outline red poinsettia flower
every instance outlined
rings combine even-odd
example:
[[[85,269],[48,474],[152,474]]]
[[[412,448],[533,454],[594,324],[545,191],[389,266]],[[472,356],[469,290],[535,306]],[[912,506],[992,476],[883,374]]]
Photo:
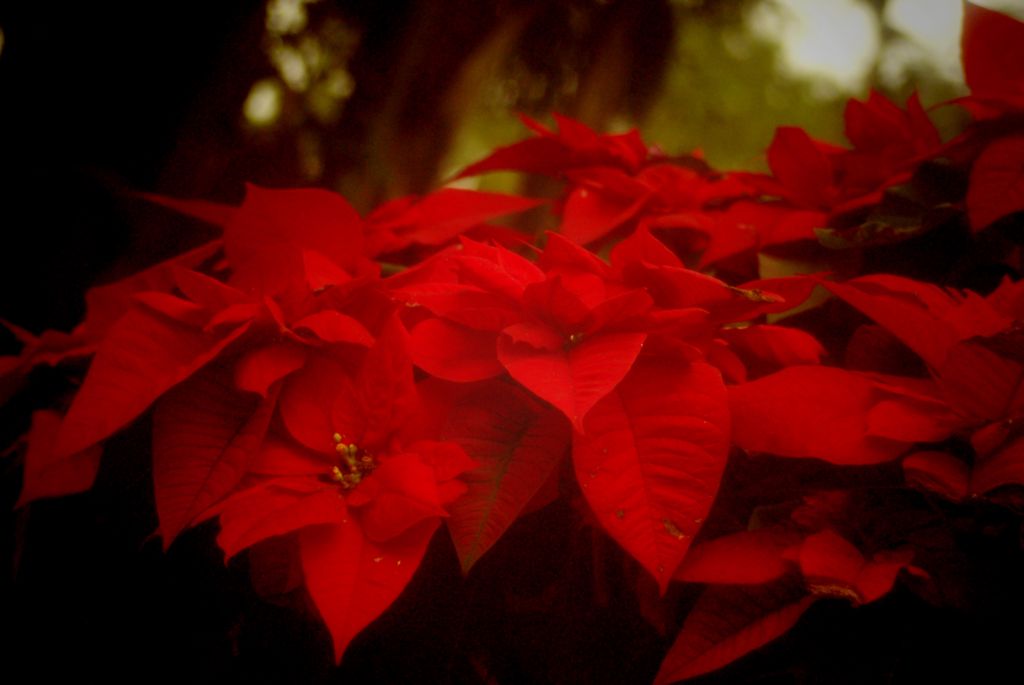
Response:
[[[79,336],[96,350],[84,382],[72,402],[47,452],[51,461],[74,460],[137,418],[165,393],[238,344],[248,334],[264,340],[268,331],[289,335],[297,344],[371,344],[373,338],[364,324],[340,310],[377,269],[359,252],[363,231],[358,217],[342,198],[320,190],[272,191],[250,186],[244,205],[226,215],[190,205],[182,208],[207,218],[227,219],[223,244],[227,283],[195,270],[214,256],[220,244],[215,242],[117,283],[91,291],[87,318]],[[285,352],[278,363],[291,364],[296,354]],[[372,314],[366,321],[380,321],[386,310]],[[52,493],[61,489],[53,483],[44,490]],[[23,495],[22,502],[34,497],[31,490]],[[352,274],[360,271],[367,275],[361,280]]]
[[[419,404],[401,325],[392,320],[371,349],[362,355],[311,354],[304,367],[281,381],[276,404],[281,425],[268,423],[275,403],[259,403],[271,409],[254,430],[255,413],[227,446],[245,453],[234,461],[242,476],[230,490],[195,518],[201,520],[217,514],[222,527],[217,541],[229,556],[273,536],[294,535],[307,590],[332,634],[339,661],[349,641],[396,598],[418,566],[430,538],[450,504],[466,489],[456,478],[473,464],[457,445],[423,440],[412,431]],[[211,421],[236,407],[237,399],[212,412],[210,393],[205,400],[183,389],[162,404],[157,416],[157,459],[178,475],[167,486],[189,479],[175,454],[211,433]],[[186,406],[189,399],[205,404],[198,412]],[[161,480],[157,480],[157,499],[161,498]],[[192,472],[193,480],[208,474]],[[244,445],[246,434],[256,438]]]

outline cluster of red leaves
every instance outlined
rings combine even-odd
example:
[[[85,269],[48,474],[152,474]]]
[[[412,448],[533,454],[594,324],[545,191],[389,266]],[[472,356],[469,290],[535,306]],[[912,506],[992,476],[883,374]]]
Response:
[[[926,586],[942,570],[918,561],[906,530],[866,526],[857,513],[871,493],[847,468],[897,464],[884,485],[950,503],[995,496],[1024,484],[1024,300],[1019,247],[993,251],[993,236],[1013,236],[1024,200],[1024,23],[967,4],[963,48],[973,124],[953,141],[943,143],[915,95],[901,108],[877,93],[846,106],[847,148],[815,141],[799,128],[780,128],[766,153],[771,174],[722,173],[694,157],[670,157],[644,144],[637,132],[605,136],[557,115],[557,131],[526,119],[536,136],[501,149],[462,172],[465,177],[501,169],[549,175],[566,183],[554,209],[559,225],[539,240],[486,222],[540,205],[539,200],[446,188],[422,198],[402,198],[361,218],[342,198],[325,191],[250,188],[240,208],[162,198],[153,200],[222,228],[223,238],[121,281],[88,291],[86,320],[70,334],[49,331],[38,337],[9,325],[25,346],[19,356],[0,359],[0,380],[8,391],[35,366],[92,358],[81,386],[62,408],[36,411],[27,438],[21,504],[92,487],[103,442],[145,413],[152,412],[155,502],[165,546],[188,527],[216,517],[226,557],[256,546],[286,588],[304,588],[333,636],[336,656],[403,591],[443,521],[467,573],[519,517],[565,493],[655,581],[662,597],[674,583],[705,583],[656,679],[665,684],[717,669],[783,633],[820,597],[867,604],[887,594],[901,575]],[[1007,277],[983,294],[873,269],[873,260],[939,229],[963,231]],[[749,460],[771,461],[781,475],[803,458],[833,465],[830,484],[761,484],[753,497],[732,491]],[[834,272],[767,278],[757,265],[809,254]],[[853,332],[817,338],[830,307]],[[967,183],[928,185],[934,167]],[[826,307],[810,296],[817,287],[833,296]]]

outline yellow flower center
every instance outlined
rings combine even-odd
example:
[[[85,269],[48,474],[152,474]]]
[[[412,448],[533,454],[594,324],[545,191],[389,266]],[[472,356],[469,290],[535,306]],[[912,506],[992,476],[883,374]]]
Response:
[[[365,476],[374,470],[377,465],[376,460],[368,453],[359,449],[355,443],[347,443],[342,435],[335,433],[333,439],[336,451],[340,458],[340,464],[333,467],[331,473],[331,479],[341,485],[342,489],[349,490],[357,486]]]

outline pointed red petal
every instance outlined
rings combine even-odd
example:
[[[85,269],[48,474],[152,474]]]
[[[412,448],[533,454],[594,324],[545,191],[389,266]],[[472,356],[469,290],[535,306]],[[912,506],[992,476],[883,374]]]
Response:
[[[485,158],[467,167],[459,174],[459,178],[495,171],[516,171],[553,176],[572,166],[577,157],[576,153],[554,138],[533,138],[497,148]]]
[[[595,406],[586,422],[587,434],[574,436],[573,457],[577,478],[588,502],[604,529],[656,578],[663,593],[708,512],[716,494],[729,448],[729,417],[726,391],[718,371],[706,364],[656,360],[641,360],[614,392]]]
[[[420,563],[438,522],[430,521],[417,526],[401,537],[383,544],[369,542],[356,523],[307,527],[300,532],[299,539],[303,571],[307,589],[332,636],[336,661],[340,662],[347,647],[353,638],[392,604],[408,583]]]
[[[237,207],[220,203],[197,199],[182,199],[148,193],[139,193],[139,196],[149,201],[216,226],[223,227],[228,224],[236,211]]]
[[[848,599],[856,605],[876,601],[891,590],[900,571],[908,566],[914,554],[909,550],[881,552],[868,561],[855,546],[832,530],[824,530],[806,538],[799,551],[799,562],[810,591],[815,595]]]
[[[626,375],[639,354],[646,337],[645,333],[605,333],[583,338],[579,343],[557,350],[539,349],[525,343],[518,343],[506,334],[500,337],[498,343],[498,357],[513,378],[563,412],[578,429],[582,429],[583,420],[594,405],[611,391]]]
[[[559,230],[566,238],[582,245],[593,242],[605,236],[639,214],[648,197],[644,196],[636,198],[622,199],[605,194],[602,190],[584,186],[574,189],[569,195],[564,206]]]
[[[381,463],[358,488],[364,488],[372,480],[376,491],[368,504],[359,508],[358,516],[362,529],[369,540],[378,543],[383,543],[396,537],[426,519],[444,515],[434,470],[414,454],[405,454],[383,459]]]
[[[404,244],[413,243],[428,245],[440,245],[473,227],[498,217],[523,211],[538,206],[542,200],[510,195],[456,188],[442,188],[424,197],[410,206],[404,212],[383,223],[401,235]]]
[[[271,481],[263,485],[245,490],[229,498],[218,507],[220,530],[216,541],[228,559],[243,550],[269,538],[294,532],[310,526],[329,524],[342,524],[348,515],[344,499],[338,487],[333,484],[321,483],[308,479],[309,488],[301,489],[290,487],[287,481]]]
[[[280,398],[280,413],[287,430],[299,443],[316,452],[333,452],[334,446],[332,439],[334,432],[339,433],[345,441],[361,444],[365,423],[356,385],[351,373],[334,360],[320,355],[311,357],[301,372],[292,375],[285,381]]]
[[[1004,14],[967,2],[964,6],[964,15],[961,45],[965,79],[974,96],[1010,96],[1024,91],[1024,23]]]
[[[46,497],[53,497],[82,492],[92,487],[99,467],[101,448],[97,444],[82,452],[66,456],[55,456],[52,448],[61,422],[60,414],[48,410],[40,410],[32,413],[31,425],[27,438],[28,448],[25,454],[23,484],[17,507],[22,506],[34,500]]]
[[[776,178],[783,184],[793,200],[803,207],[825,208],[829,205],[833,171],[831,163],[812,138],[802,129],[794,127],[779,127],[767,151],[768,164]]]
[[[801,546],[799,552],[799,563],[803,574],[809,583],[837,583],[846,588],[853,588],[861,571],[867,562],[858,549],[851,543],[833,531],[826,530],[807,537]]]
[[[784,634],[793,627],[815,599],[806,595],[799,583],[790,578],[766,585],[708,588],[694,606],[664,660],[655,681],[655,685],[666,685],[714,671],[761,647]]]
[[[982,494],[1004,485],[1011,484],[1024,485],[1024,438],[1018,438],[993,455],[981,460],[977,463],[971,476],[971,494]]]
[[[283,342],[258,348],[241,357],[235,367],[235,384],[240,389],[266,396],[269,389],[274,383],[302,367],[306,360],[306,351],[300,346],[290,342]]]
[[[370,348],[360,368],[357,383],[358,398],[364,416],[363,437],[368,446],[375,446],[388,440],[406,426],[417,409],[418,397],[414,381],[413,365],[409,355],[409,336],[397,316],[393,316],[383,327],[374,346]]]
[[[337,454],[333,452],[316,452],[300,446],[289,440],[282,439],[271,434],[266,438],[258,451],[249,464],[249,473],[270,476],[325,476],[331,473],[332,467],[338,464]]]
[[[757,366],[759,372],[773,371],[793,365],[811,365],[818,364],[825,353],[824,347],[811,335],[799,329],[765,324],[721,331],[721,335],[744,360]]]
[[[789,457],[815,457],[839,464],[873,464],[894,458],[907,448],[907,443],[868,436],[868,418],[871,408],[884,397],[877,392],[875,384],[865,376],[840,369],[815,366],[793,366],[755,381],[728,388],[733,418],[733,441],[743,449]]]
[[[824,287],[883,326],[915,352],[931,367],[939,368],[951,346],[958,340],[977,335],[992,335],[1007,327],[1010,322],[987,302],[973,293],[954,294],[938,286],[892,275],[872,275],[858,278],[845,283],[821,282]]]
[[[322,341],[330,343],[349,343],[368,347],[373,344],[374,338],[362,323],[354,318],[335,310],[328,309],[309,315],[294,323],[293,328],[297,331],[308,331]]]
[[[168,292],[178,284],[177,273],[179,269],[194,269],[214,255],[221,249],[221,241],[217,240],[205,244],[190,251],[167,260],[126,278],[106,285],[90,288],[86,293],[86,317],[83,326],[90,340],[97,341],[102,338],[113,324],[125,314],[132,304],[132,298],[136,293],[148,291]]]
[[[985,148],[972,167],[966,201],[968,214],[972,230],[977,231],[1012,213],[1024,211],[1024,136],[1001,138]]]
[[[213,368],[197,375],[168,394],[158,405],[153,417],[153,473],[156,505],[160,523],[160,531],[165,547],[200,514],[229,493],[240,482],[264,438],[276,405],[276,394],[264,400],[236,391],[229,369]]]
[[[247,302],[244,293],[220,281],[205,274],[187,268],[173,267],[172,272],[174,283],[190,301],[194,302],[209,310],[215,311]]]
[[[410,353],[415,364],[431,375],[447,380],[458,382],[468,382],[486,379],[501,374],[504,369],[498,360],[496,351],[497,339],[495,333],[474,330],[442,319],[426,319],[413,328],[410,334]]]
[[[759,529],[750,531],[744,531],[706,541],[692,547],[674,577],[676,581],[724,584],[759,584],[778,579],[791,568],[783,554],[786,549],[799,542],[799,535],[780,529]]]
[[[504,382],[491,382],[457,403],[452,409],[442,430],[442,439],[455,441],[478,465],[462,477],[469,487],[468,492],[451,506],[448,526],[464,571],[468,571],[475,563],[501,536],[520,514],[564,457],[569,443],[569,429],[564,419],[556,412],[525,396],[522,391]]]
[[[320,253],[336,266],[351,271],[362,257],[363,228],[361,219],[354,209],[339,195],[320,189],[271,190],[250,185],[244,201],[225,228],[224,237],[225,252],[233,270],[231,282],[241,289],[273,294],[306,281],[305,250]]]
[[[968,495],[970,474],[967,464],[951,454],[937,451],[921,451],[910,455],[903,460],[902,464],[905,477],[908,483],[922,489],[937,493],[951,500],[959,501]]]
[[[198,330],[139,306],[130,310],[110,330],[98,350],[83,384],[62,423],[54,450],[61,455],[70,455],[83,450],[112,435],[137,417],[165,392],[190,376],[211,360],[248,329],[245,324],[224,332],[209,332]]]
[[[1024,399],[1024,365],[1017,361],[1009,359],[986,348],[978,341],[964,341],[952,346],[942,365],[938,369],[938,384],[947,403],[961,415],[976,423],[999,420],[1010,417],[1015,403]]]
[[[640,227],[629,236],[615,245],[611,252],[610,257],[612,266],[621,278],[624,271],[631,265],[639,264],[651,266],[665,266],[677,268],[684,268],[683,262],[665,244],[653,236],[646,227]]]

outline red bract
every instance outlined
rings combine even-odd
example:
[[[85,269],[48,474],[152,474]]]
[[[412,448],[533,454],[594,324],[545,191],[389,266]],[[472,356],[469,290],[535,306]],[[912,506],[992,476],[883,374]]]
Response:
[[[468,490],[466,495],[452,504],[447,524],[464,570],[468,571],[506,531],[520,514],[524,513],[564,460],[570,441],[570,430],[567,422],[558,412],[534,399],[513,384],[498,380],[458,387],[435,388],[427,397],[428,401],[446,405],[438,436],[460,446],[478,465],[464,477]]]
[[[961,46],[965,80],[971,91],[971,96],[960,100],[976,118],[983,119],[991,118],[1007,112],[1024,110],[1024,27],[1024,23],[1004,14],[965,1]]]
[[[573,460],[577,477],[586,498],[602,526],[654,576],[664,591],[705,519],[718,488],[728,450],[729,418],[725,389],[719,374],[707,364],[682,362],[669,358],[652,357],[640,360],[623,383],[596,406],[586,424],[587,432],[574,439]]]
[[[976,231],[984,228],[1002,218],[1015,212],[1024,211],[1024,136],[1000,138],[987,147],[975,161],[971,171],[970,182],[966,202],[971,228]]]
[[[670,163],[650,164],[632,175],[622,170],[599,167],[576,170],[567,174],[571,185],[564,203],[559,231],[571,240],[583,244],[597,242],[621,228],[639,224],[668,229],[687,229],[706,235],[715,233],[715,222],[724,220],[722,215],[711,208],[724,202],[748,196],[750,191],[746,186],[729,177],[717,177],[709,173]]]
[[[650,158],[659,156],[648,148],[635,130],[622,134],[612,135],[600,134],[579,122],[556,113],[553,116],[559,130],[553,131],[525,116],[520,117],[524,124],[535,133],[537,137],[499,148],[486,158],[469,166],[459,176],[467,176],[501,170],[511,170],[555,176],[580,167],[617,167],[634,173]]]
[[[525,242],[525,237],[507,229],[504,235],[498,227],[485,225],[487,221],[506,215],[521,212],[540,205],[542,201],[522,197],[452,188],[444,188],[421,198],[411,197],[400,198],[381,205],[366,218],[366,254],[375,258],[398,253],[412,246],[424,248],[436,248],[450,243],[460,235],[466,234],[475,238],[504,237],[512,241]]]

